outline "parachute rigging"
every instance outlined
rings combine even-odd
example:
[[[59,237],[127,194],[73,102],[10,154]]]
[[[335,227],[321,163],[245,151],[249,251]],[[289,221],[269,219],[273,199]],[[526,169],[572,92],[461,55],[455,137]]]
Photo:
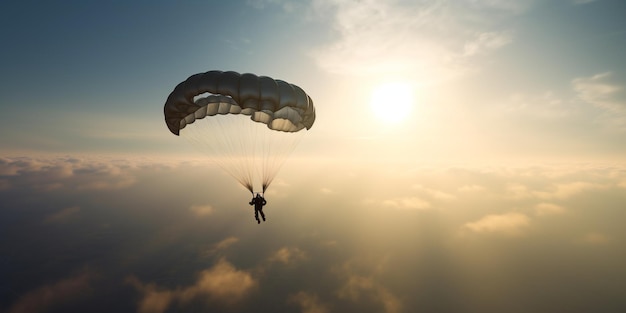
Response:
[[[272,182],[279,169],[301,139],[306,130],[311,128],[315,119],[315,110],[311,98],[298,86],[264,76],[232,72],[211,71],[193,75],[176,87],[169,96],[164,106],[165,120],[168,127],[173,134],[180,135],[209,156],[212,161],[232,176],[252,193],[259,188],[264,193]]]

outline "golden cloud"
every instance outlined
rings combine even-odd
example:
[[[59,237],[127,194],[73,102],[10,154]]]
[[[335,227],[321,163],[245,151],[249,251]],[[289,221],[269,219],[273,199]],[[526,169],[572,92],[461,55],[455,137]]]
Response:
[[[503,233],[513,235],[520,234],[522,230],[530,225],[530,220],[526,215],[519,213],[506,213],[508,214],[494,215],[488,215],[474,222],[465,223],[464,228],[473,232],[480,233]]]
[[[292,295],[288,298],[288,302],[300,306],[302,313],[328,313],[329,309],[327,305],[323,304],[319,299],[319,297],[315,294],[302,291]]]
[[[205,299],[229,305],[231,305],[241,301],[259,285],[249,272],[237,269],[222,257],[214,266],[209,269],[200,272],[196,281],[193,285],[185,287],[173,289],[161,288],[154,284],[144,284],[135,277],[128,277],[127,282],[136,288],[143,295],[138,304],[138,311],[141,313],[161,313],[166,311],[174,301],[184,305],[196,299]]]

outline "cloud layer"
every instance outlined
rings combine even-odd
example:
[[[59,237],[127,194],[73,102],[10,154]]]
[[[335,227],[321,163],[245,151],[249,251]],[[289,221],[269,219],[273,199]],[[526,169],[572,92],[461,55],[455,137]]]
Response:
[[[291,187],[282,189],[282,197],[272,197],[266,209],[268,222],[256,225],[248,204],[248,193],[224,174],[224,181],[211,182],[220,171],[195,164],[119,161],[112,165],[98,165],[98,160],[66,158],[35,159],[25,158],[5,158],[0,169],[9,187],[0,191],[0,200],[8,205],[1,210],[0,235],[3,253],[0,257],[0,291],[0,308],[13,312],[60,310],[88,311],[96,306],[108,311],[151,312],[186,311],[293,311],[311,313],[350,312],[410,312],[420,308],[435,311],[494,312],[513,309],[520,293],[536,312],[549,312],[556,307],[571,312],[584,312],[595,302],[589,290],[600,291],[606,307],[625,305],[622,299],[609,296],[621,288],[610,283],[623,276],[623,210],[626,169],[616,164],[568,164],[513,167],[425,167],[376,170],[369,166],[335,167],[333,178],[317,170],[286,172],[281,179]],[[98,181],[110,186],[122,176],[133,177],[135,183],[122,188],[71,189],[86,181]],[[61,183],[56,189],[27,186],[26,182]],[[556,303],[550,306],[543,301],[546,292]],[[546,287],[539,295],[535,286],[539,283]],[[202,192],[191,192],[202,181]],[[566,296],[555,291],[568,287]],[[116,303],[108,301],[111,294],[116,294]],[[561,260],[568,259],[568,266],[563,268]],[[112,172],[93,170],[108,167]],[[193,210],[194,206],[211,210]]]

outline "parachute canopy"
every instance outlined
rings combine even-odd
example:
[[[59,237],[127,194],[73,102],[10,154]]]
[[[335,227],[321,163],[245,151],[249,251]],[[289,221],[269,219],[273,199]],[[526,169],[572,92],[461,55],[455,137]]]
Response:
[[[164,108],[165,120],[168,127],[173,134],[179,135],[180,130],[198,119],[219,114],[239,114],[250,115],[253,121],[265,124],[272,130],[288,132],[297,132],[304,128],[310,129],[315,121],[315,110],[312,99],[299,87],[281,80],[275,80],[269,77],[250,74],[240,74],[236,72],[211,71],[193,75],[177,86],[169,96]],[[211,95],[198,99],[197,96],[207,93]]]
[[[193,75],[175,87],[165,103],[164,112],[166,125],[173,134],[182,136],[195,146],[204,152],[217,164],[253,193],[257,190],[265,191],[288,156],[296,146],[305,130],[310,130],[315,120],[315,110],[312,99],[298,86],[279,80],[247,73],[241,74],[234,72],[210,71]]]

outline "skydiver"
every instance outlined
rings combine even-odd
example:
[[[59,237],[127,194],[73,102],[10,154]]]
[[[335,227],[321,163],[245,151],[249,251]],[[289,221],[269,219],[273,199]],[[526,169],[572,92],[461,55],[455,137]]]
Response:
[[[268,202],[259,194],[261,193],[256,193],[258,194],[254,197],[252,199],[249,203],[250,205],[254,205],[255,213],[255,218],[257,221],[259,225],[260,223],[259,216],[259,212],[264,222],[265,220],[265,216],[262,210],[264,205]]]

